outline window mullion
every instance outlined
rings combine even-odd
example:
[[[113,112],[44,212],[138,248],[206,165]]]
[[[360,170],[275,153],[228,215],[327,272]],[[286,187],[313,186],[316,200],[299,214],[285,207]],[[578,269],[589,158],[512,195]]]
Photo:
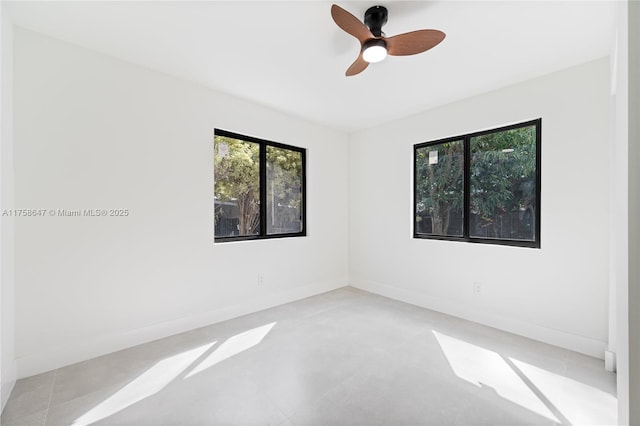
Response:
[[[266,236],[267,232],[267,151],[265,143],[260,143],[259,167],[260,171],[260,236]]]
[[[470,237],[470,203],[471,161],[470,136],[464,136],[464,145],[463,149],[464,153],[464,169],[463,192],[463,238],[468,240]]]

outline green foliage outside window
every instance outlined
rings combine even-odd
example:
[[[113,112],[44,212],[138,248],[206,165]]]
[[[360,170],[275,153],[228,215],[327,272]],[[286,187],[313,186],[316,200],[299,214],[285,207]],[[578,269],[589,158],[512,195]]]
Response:
[[[491,133],[471,138],[471,213],[476,216],[476,227],[471,229],[471,235],[492,238],[512,238],[532,240],[534,238],[531,212],[536,210],[536,138],[534,125],[500,132]],[[515,227],[508,222],[514,215],[521,215],[520,219],[523,223]]]
[[[302,187],[302,156],[300,152],[271,146],[267,146],[267,234],[286,232],[301,232]]]
[[[416,145],[414,156],[415,164],[415,236],[434,236],[472,239],[511,241],[513,245],[525,245],[531,247],[539,247],[539,170],[539,143],[540,119],[535,121],[432,143]]]
[[[259,172],[259,144],[216,135],[214,139],[214,194],[217,201],[216,214],[218,218],[224,214],[224,205],[236,205],[238,212],[238,223],[237,227],[238,235],[253,235],[258,232],[259,220],[260,181]]]
[[[236,135],[220,131],[223,135],[218,134],[214,135],[214,188],[215,236],[220,238],[293,234],[301,234],[304,229],[304,150],[250,138],[246,140],[234,137]],[[265,163],[261,165],[261,158],[266,158]],[[264,197],[264,206],[261,205],[261,197]],[[267,229],[261,229],[264,223]],[[261,214],[266,220],[261,220]]]
[[[464,164],[463,141],[459,140],[424,147],[416,151],[416,179],[417,201],[417,214],[416,221],[420,222],[427,219],[431,219],[431,233],[435,235],[462,235],[462,230],[450,230],[450,220],[452,216],[459,217],[458,223],[462,218]]]

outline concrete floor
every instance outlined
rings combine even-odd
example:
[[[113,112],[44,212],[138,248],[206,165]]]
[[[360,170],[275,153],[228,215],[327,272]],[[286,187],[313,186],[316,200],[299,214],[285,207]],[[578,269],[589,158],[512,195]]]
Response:
[[[616,424],[615,375],[604,370],[604,361],[348,287],[135,347],[18,381],[2,415],[2,425],[251,425],[427,425]]]

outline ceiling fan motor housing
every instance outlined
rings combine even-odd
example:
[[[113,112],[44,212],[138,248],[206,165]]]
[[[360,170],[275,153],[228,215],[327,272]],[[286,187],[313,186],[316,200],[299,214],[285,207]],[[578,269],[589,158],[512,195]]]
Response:
[[[388,12],[386,8],[382,6],[374,6],[365,11],[365,17],[364,22],[370,30],[372,34],[376,37],[381,37],[385,35],[382,31],[382,26],[386,24],[388,16]]]
[[[396,56],[408,56],[424,52],[439,44],[445,38],[445,34],[441,31],[433,29],[418,30],[396,35],[387,39],[381,28],[387,23],[388,11],[384,6],[373,6],[366,10],[363,22],[336,4],[332,4],[331,9],[331,15],[336,24],[344,31],[357,39],[361,47],[358,57],[345,72],[345,76],[352,76],[362,72],[372,63],[382,61],[387,55]]]

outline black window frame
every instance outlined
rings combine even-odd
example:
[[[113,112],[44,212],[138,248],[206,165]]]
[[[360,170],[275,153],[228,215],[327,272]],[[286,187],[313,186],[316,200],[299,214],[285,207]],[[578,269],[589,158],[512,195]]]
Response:
[[[413,237],[419,239],[425,239],[454,241],[533,248],[541,249],[541,148],[542,118],[536,119],[481,131],[415,144],[413,155]],[[535,126],[536,136],[536,199],[534,241],[475,237],[470,236],[470,212],[471,174],[471,139],[478,136],[521,128]],[[463,192],[463,236],[432,235],[417,232],[418,228],[417,217],[417,204],[418,194],[416,161],[418,157],[418,150],[430,146],[455,141],[463,141],[464,169]]]
[[[242,134],[221,129],[215,127],[214,132],[214,137],[217,136],[227,137],[257,144],[259,145],[259,158],[260,214],[259,235],[227,236],[215,236],[215,222],[214,225],[214,243],[219,243],[237,241],[259,240],[283,238],[298,237],[305,237],[307,233],[306,173],[306,149]],[[267,147],[271,147],[299,152],[301,155],[302,169],[302,196],[301,205],[302,209],[301,220],[301,232],[295,232],[272,234],[267,234]],[[215,187],[215,170],[214,172],[214,189]],[[216,154],[214,149],[214,159]]]

